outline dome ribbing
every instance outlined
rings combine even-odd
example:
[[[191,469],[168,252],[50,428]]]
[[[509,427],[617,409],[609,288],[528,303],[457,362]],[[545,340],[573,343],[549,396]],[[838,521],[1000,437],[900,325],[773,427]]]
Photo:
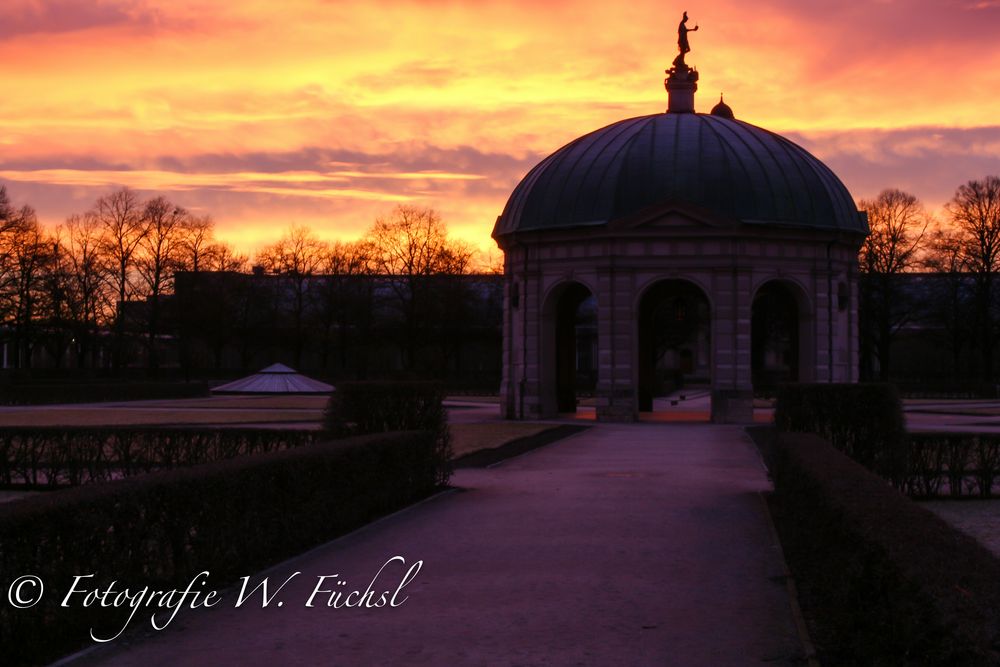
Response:
[[[494,229],[494,238],[518,231],[604,225],[656,205],[674,202],[696,205],[720,217],[752,224],[789,226],[866,234],[867,224],[844,185],[830,169],[800,146],[768,130],[719,115],[666,113],[623,120],[586,135],[561,148],[534,167],[516,187]]]

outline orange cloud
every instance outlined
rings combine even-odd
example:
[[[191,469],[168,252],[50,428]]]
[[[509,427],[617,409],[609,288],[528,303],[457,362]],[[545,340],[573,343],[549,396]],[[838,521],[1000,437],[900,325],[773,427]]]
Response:
[[[501,2],[302,0],[225,2],[130,0],[9,0],[0,7],[0,74],[6,85],[0,100],[0,175],[18,201],[28,201],[52,224],[117,184],[170,193],[184,205],[214,214],[221,235],[247,247],[277,235],[286,222],[309,224],[328,237],[357,235],[391,202],[410,201],[440,208],[455,232],[483,246],[511,188],[534,162],[575,137],[621,118],[662,111],[666,102],[661,79],[674,54],[679,11],[648,0],[623,5],[586,0],[543,3],[515,0]],[[689,12],[701,29],[693,35],[690,60],[701,72],[699,107],[706,111],[722,90],[739,118],[778,131],[816,139],[811,146],[841,158],[842,175],[851,187],[876,173],[890,185],[919,182],[917,159],[962,160],[953,143],[909,134],[889,155],[871,133],[929,126],[956,129],[992,126],[1000,84],[1000,9],[995,2],[920,0],[843,3],[766,0],[750,5],[732,0],[713,0]],[[994,144],[974,142],[981,160],[967,164],[1000,172]],[[865,167],[871,163],[899,169],[899,174]],[[959,181],[980,174],[953,171]],[[859,159],[844,159],[848,143]],[[941,196],[939,190],[924,189],[920,196]]]

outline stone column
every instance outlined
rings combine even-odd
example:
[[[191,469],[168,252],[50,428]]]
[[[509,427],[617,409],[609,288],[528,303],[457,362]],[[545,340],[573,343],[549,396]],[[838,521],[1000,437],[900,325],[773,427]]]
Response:
[[[624,422],[635,421],[638,417],[633,376],[633,357],[634,339],[637,316],[633,309],[633,277],[631,272],[615,268],[614,263],[598,270],[598,292],[596,296],[598,308],[598,378],[596,392],[596,411],[598,420]]]
[[[711,420],[716,423],[748,423],[753,421],[753,394],[751,374],[751,300],[752,296],[751,273],[733,267],[730,271],[716,273],[713,277],[711,300],[713,304],[712,323],[712,393]]]
[[[501,401],[500,412],[503,419],[514,419],[518,417],[516,408],[517,404],[515,357],[512,337],[514,329],[514,321],[520,310],[519,295],[521,286],[518,280],[512,274],[509,262],[505,267],[506,280],[504,280],[501,372],[501,383],[499,393]],[[513,293],[518,293],[518,309],[513,308]]]

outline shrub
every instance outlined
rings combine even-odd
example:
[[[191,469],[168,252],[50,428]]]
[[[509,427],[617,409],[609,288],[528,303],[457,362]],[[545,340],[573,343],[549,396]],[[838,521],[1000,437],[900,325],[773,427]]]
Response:
[[[0,427],[0,486],[52,487],[118,479],[168,468],[201,464],[235,457],[293,448],[314,442],[320,434],[314,431],[278,429],[135,426],[54,427]]]
[[[816,433],[858,462],[900,486],[906,474],[906,434],[901,402],[894,386],[886,384],[815,384],[793,383],[779,387],[775,411],[775,424],[780,431]]]
[[[149,586],[152,591],[182,588],[198,573],[207,569],[214,589],[346,532],[436,490],[436,442],[430,432],[377,435],[160,472],[111,483],[84,486],[0,505],[0,571],[11,578],[26,573],[38,575],[47,585],[43,602],[28,610],[0,604],[0,645],[4,650],[3,664],[42,663],[87,643],[91,626],[109,637],[120,628],[129,610],[58,607],[75,575],[96,573],[87,585],[101,588],[118,579],[121,588]]]
[[[981,497],[987,498],[992,496],[992,488],[1000,474],[1000,434],[970,433],[925,432],[911,434],[908,439],[909,445],[907,452],[907,473],[903,487],[906,492],[914,496],[929,497],[936,496],[947,481],[949,496],[960,497],[966,491],[974,491]]]
[[[445,485],[450,477],[452,452],[447,424],[447,412],[443,404],[444,396],[443,386],[437,383],[413,381],[391,382],[370,382],[341,382],[329,401],[324,418],[326,434],[335,438],[374,433],[404,430],[427,430],[436,433],[438,464],[440,474],[439,483]]]
[[[803,588],[817,602],[823,615],[819,621],[830,636],[820,637],[831,664],[914,665],[1000,665],[1000,625],[995,611],[1000,608],[1000,561],[978,543],[895,491],[885,482],[815,436],[784,433],[776,439],[772,460],[778,523],[784,548]]]

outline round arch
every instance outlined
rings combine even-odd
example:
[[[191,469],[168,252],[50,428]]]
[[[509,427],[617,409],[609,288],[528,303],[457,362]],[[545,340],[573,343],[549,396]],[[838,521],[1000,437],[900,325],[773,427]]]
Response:
[[[754,391],[770,391],[781,382],[796,381],[813,381],[815,372],[815,340],[813,329],[814,316],[811,302],[805,289],[796,281],[785,278],[771,278],[763,281],[755,287],[751,303],[751,375]]]
[[[595,293],[580,280],[565,280],[554,285],[546,292],[541,315],[541,390],[542,412],[547,415],[576,411],[579,394],[593,392],[597,381],[597,303]]]
[[[655,288],[659,284],[665,282],[671,282],[686,283],[699,290],[708,302],[710,310],[710,314],[714,320],[715,314],[715,308],[713,296],[711,290],[700,277],[685,274],[677,275],[657,275],[647,279],[637,286],[632,303],[632,312],[638,312],[643,300],[651,289]]]
[[[812,317],[814,310],[814,305],[810,295],[810,290],[799,280],[791,276],[782,276],[780,277],[770,277],[758,280],[752,289],[752,298],[755,299],[763,288],[769,285],[777,283],[782,285],[788,289],[794,297],[797,305],[802,313]]]
[[[713,311],[709,293],[694,280],[675,277],[662,277],[651,281],[641,290],[634,306],[636,329],[636,361],[633,372],[639,413],[653,411],[653,399],[693,383],[709,385],[712,379],[712,333]]]

